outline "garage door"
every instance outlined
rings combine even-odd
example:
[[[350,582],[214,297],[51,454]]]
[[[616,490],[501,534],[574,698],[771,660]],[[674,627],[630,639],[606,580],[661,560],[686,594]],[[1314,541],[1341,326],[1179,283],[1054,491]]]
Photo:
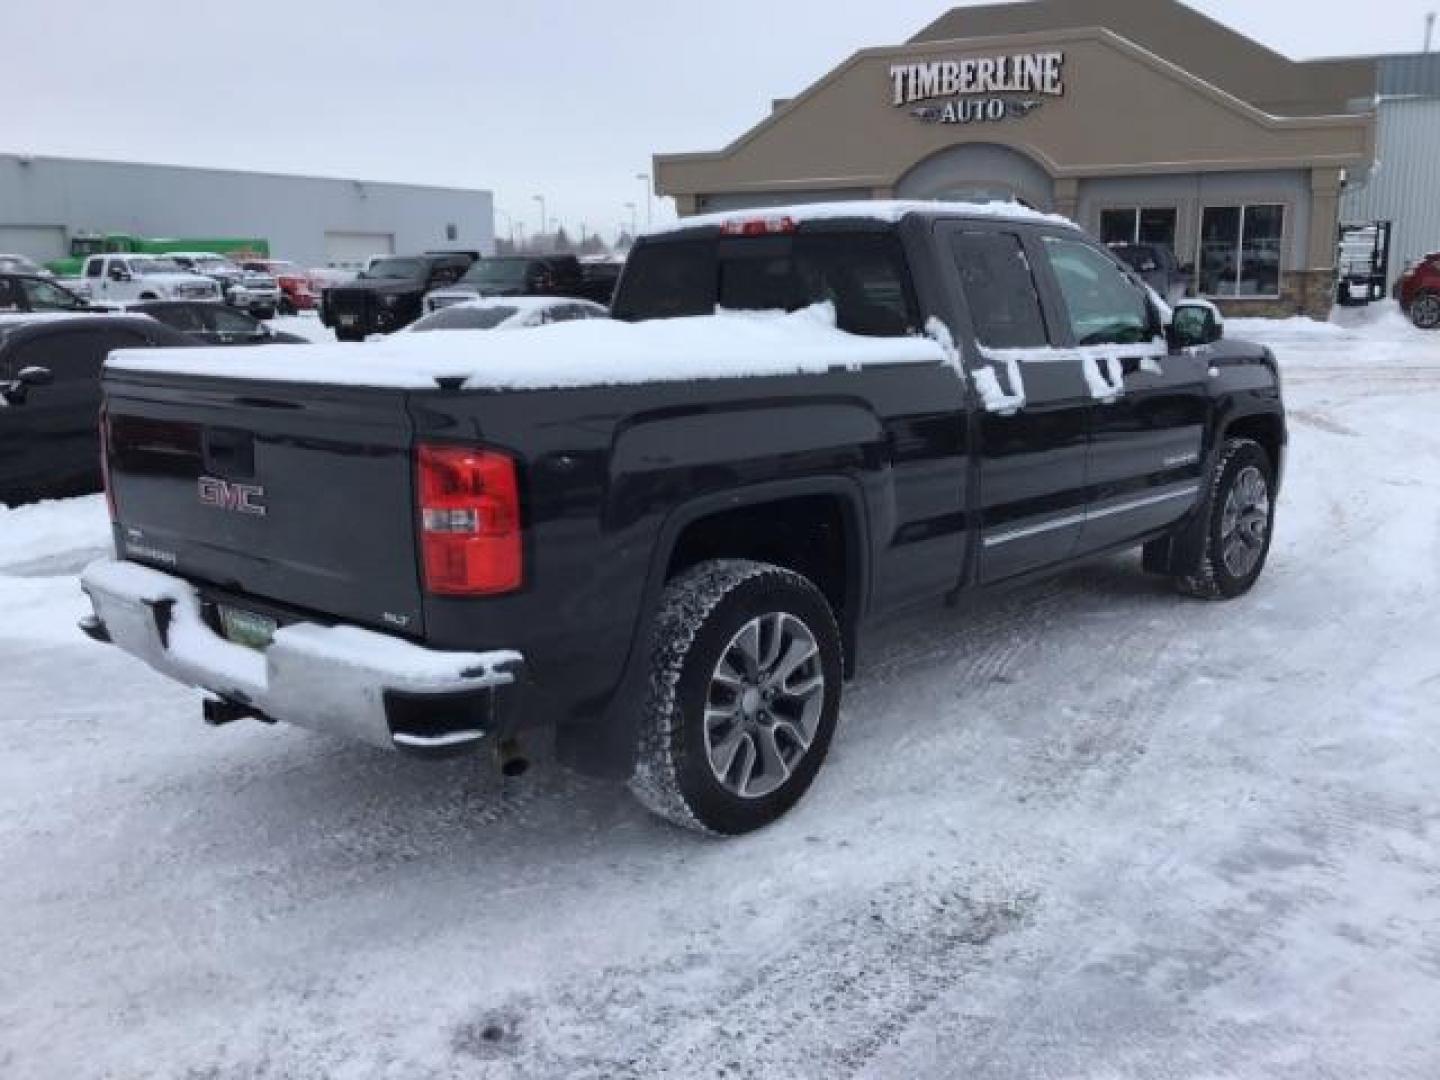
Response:
[[[394,253],[394,236],[390,233],[378,233],[337,231],[333,232],[327,231],[325,235],[326,261],[328,266],[352,269],[363,268],[371,255],[386,255]]]
[[[58,226],[24,225],[10,225],[0,224],[0,253],[24,255],[34,260],[42,262],[64,257],[67,253],[65,228]]]

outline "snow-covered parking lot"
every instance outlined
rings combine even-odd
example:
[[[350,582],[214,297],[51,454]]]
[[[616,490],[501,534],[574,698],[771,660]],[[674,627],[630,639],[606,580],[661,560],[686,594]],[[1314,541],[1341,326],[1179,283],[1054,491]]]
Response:
[[[762,1077],[1433,1078],[1440,1074],[1440,343],[1383,309],[1340,316],[1345,326],[1231,324],[1228,333],[1269,341],[1284,361],[1292,448],[1272,565],[1252,596],[1227,606],[1181,601],[1127,557],[928,617],[876,648],[847,699],[832,757],[809,797],[779,825],[740,841],[706,842],[659,825],[619,790],[540,765],[522,780],[501,782],[474,761],[432,766],[283,727],[203,728],[196,695],[79,636],[77,570],[107,548],[106,512],[99,497],[0,512],[0,725],[0,1077]]]

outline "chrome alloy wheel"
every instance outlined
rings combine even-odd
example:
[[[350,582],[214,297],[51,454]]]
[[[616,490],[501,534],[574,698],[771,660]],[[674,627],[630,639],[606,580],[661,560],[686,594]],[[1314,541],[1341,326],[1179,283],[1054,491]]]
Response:
[[[819,647],[809,627],[797,616],[775,611],[750,620],[734,636],[721,655],[708,687],[704,720],[705,747],[712,774],[727,791],[742,798],[757,799],[772,794],[787,781],[812,744],[824,707],[825,683]]]
[[[1227,571],[1236,578],[1244,578],[1254,570],[1264,551],[1270,524],[1270,492],[1265,476],[1259,468],[1249,465],[1238,474],[1226,498],[1221,524],[1221,553]]]

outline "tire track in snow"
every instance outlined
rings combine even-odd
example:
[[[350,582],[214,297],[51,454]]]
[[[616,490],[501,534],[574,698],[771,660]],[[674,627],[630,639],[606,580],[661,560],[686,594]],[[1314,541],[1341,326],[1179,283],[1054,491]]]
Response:
[[[964,868],[931,869],[923,881],[895,881],[841,911],[818,911],[815,930],[777,947],[758,967],[746,968],[757,942],[746,938],[744,917],[722,919],[689,935],[672,960],[652,965],[602,970],[549,996],[517,998],[460,1023],[452,1029],[451,1044],[457,1055],[487,1060],[489,1075],[603,1078],[715,1075],[736,1077],[839,1078],[851,1076],[919,1019],[934,1001],[985,966],[994,942],[1027,922],[1036,902],[1032,895],[974,897],[955,884],[968,876]],[[741,942],[746,950],[716,957],[715,942]]]

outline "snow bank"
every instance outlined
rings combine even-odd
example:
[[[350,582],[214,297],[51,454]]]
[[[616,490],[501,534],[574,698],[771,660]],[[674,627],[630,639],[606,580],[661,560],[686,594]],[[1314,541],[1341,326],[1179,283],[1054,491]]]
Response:
[[[1016,203],[977,203],[912,200],[857,200],[735,210],[688,217],[647,230],[642,235],[657,236],[689,229],[721,225],[734,221],[787,218],[796,223],[844,219],[866,219],[894,223],[911,213],[940,213],[958,216],[994,218],[1019,221],[1039,221],[1074,228],[1078,227],[1070,219],[1033,210]]]
[[[317,345],[303,350],[288,346],[116,351],[106,366],[122,371],[401,389],[434,389],[437,379],[457,379],[468,389],[534,389],[821,373],[836,369],[856,370],[867,366],[941,363],[945,352],[936,342],[923,338],[869,338],[838,331],[833,306],[824,303],[799,312],[720,312],[715,315],[635,323],[591,319],[547,326],[516,334],[498,335],[484,330],[397,335],[368,345]]]

